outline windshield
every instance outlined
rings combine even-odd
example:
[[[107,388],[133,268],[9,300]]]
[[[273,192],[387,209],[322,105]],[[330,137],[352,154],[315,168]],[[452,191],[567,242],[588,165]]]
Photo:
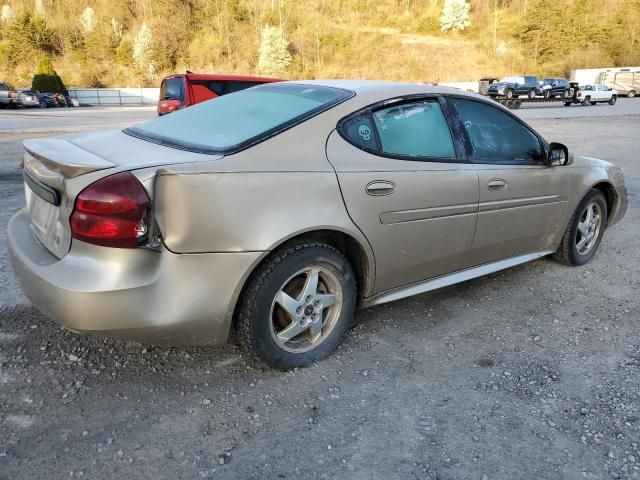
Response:
[[[511,77],[507,77],[502,79],[501,82],[504,83],[525,83],[523,77],[517,77],[513,76]]]
[[[160,95],[160,100],[184,100],[183,96],[184,94],[184,81],[182,77],[176,77],[167,79],[162,83]]]
[[[203,153],[228,153],[239,150],[292,126],[353,96],[353,92],[341,89],[315,85],[289,84],[280,83],[263,85],[222,96],[147,122],[135,127],[123,130],[124,132],[142,139],[172,147]]]

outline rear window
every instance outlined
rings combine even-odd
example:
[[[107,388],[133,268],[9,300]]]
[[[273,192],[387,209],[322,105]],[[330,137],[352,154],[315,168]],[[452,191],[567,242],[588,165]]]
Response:
[[[180,77],[166,79],[162,84],[160,95],[160,100],[184,100],[184,79]]]
[[[338,104],[354,95],[351,91],[324,86],[295,84],[266,84],[249,89],[223,96],[211,101],[207,101],[125,130],[123,132],[139,138],[171,147],[203,153],[229,153],[239,150],[286,129]]]

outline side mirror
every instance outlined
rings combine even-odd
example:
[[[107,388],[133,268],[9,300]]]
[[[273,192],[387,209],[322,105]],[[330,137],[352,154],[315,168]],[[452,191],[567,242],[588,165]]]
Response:
[[[547,164],[550,166],[566,166],[572,164],[572,159],[569,154],[568,148],[564,144],[552,142],[549,146],[547,156]]]

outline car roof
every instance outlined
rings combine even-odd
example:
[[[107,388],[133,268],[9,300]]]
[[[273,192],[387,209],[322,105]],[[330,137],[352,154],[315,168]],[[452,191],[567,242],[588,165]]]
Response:
[[[485,99],[486,98],[475,93],[451,87],[442,86],[435,84],[398,82],[371,80],[300,80],[298,81],[289,81],[284,83],[325,86],[329,87],[345,89],[353,92],[359,97],[369,97],[371,98],[380,97],[381,99],[407,95],[422,94],[440,94],[461,95]]]
[[[266,83],[269,82],[276,82],[283,81],[283,79],[267,77],[236,75],[201,73],[185,73],[183,74],[176,74],[165,77],[162,81],[163,81],[173,78],[187,78],[191,80],[227,81],[241,81],[262,82]]]

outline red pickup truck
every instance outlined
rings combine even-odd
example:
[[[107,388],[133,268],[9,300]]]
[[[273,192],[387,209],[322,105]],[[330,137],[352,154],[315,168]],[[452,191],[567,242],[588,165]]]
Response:
[[[230,75],[185,73],[173,75],[164,78],[161,83],[159,100],[157,109],[158,115],[163,115],[219,96],[238,91],[261,84],[282,81],[282,79],[261,77]]]

